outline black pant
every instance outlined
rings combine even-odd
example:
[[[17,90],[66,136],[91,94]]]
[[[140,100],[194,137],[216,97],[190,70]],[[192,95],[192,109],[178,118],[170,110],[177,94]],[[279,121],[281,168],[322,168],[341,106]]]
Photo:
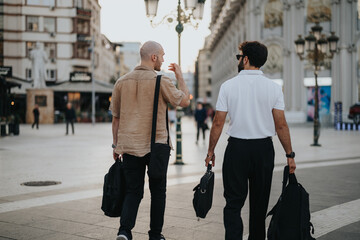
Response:
[[[250,217],[249,218],[249,240],[265,240],[265,221],[269,200],[274,162],[274,150],[271,138],[246,140],[229,137],[228,144],[224,155],[223,170],[223,174],[224,196],[226,200],[226,205],[224,209],[225,240],[242,240],[243,230],[243,223],[241,217],[241,211],[247,196],[249,186]]]
[[[124,172],[126,184],[126,193],[121,216],[119,233],[125,232],[132,239],[131,231],[135,225],[138,210],[144,191],[144,182],[146,166],[149,164],[150,154],[148,154],[143,157],[138,157],[127,154],[123,155]],[[150,224],[149,238],[155,240],[160,239],[160,234],[161,234],[164,221],[164,217],[166,197],[166,176],[162,179],[155,179],[149,178],[149,186],[151,194]]]
[[[32,125],[32,128],[34,128],[35,124],[37,129],[39,128],[39,118],[36,118],[35,116],[34,121]]]
[[[203,140],[205,140],[205,133],[206,127],[205,129],[205,124],[206,123],[197,121],[197,142],[199,139],[200,129],[202,129],[203,136]]]
[[[66,134],[68,134],[68,128],[69,122],[71,124],[72,132],[73,135],[74,133],[74,120],[66,120]]]

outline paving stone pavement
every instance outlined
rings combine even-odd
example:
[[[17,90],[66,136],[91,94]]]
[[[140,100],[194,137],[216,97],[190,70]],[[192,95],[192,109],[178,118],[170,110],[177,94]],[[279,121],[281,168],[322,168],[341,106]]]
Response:
[[[20,129],[22,135],[0,138],[0,239],[54,240],[71,239],[115,239],[120,219],[105,217],[100,209],[102,181],[104,175],[112,163],[111,156],[111,124],[98,124],[94,126],[87,124],[76,124],[76,134],[72,136],[64,136],[64,125],[41,125],[39,131],[34,130],[28,125],[22,125]],[[319,148],[309,147],[312,140],[312,124],[291,125],[293,145],[297,155],[296,159],[298,166],[296,173],[299,181],[310,194],[310,205],[315,227],[315,235],[319,240],[335,239],[356,240],[360,239],[360,221],[356,214],[349,214],[353,217],[350,224],[340,227],[340,223],[333,218],[319,217],[321,212],[328,213],[330,208],[338,208],[343,212],[347,210],[357,213],[360,207],[357,203],[349,209],[346,209],[347,204],[360,199],[360,180],[358,170],[360,166],[360,150],[359,146],[360,132],[336,131],[330,128],[323,128],[319,142],[324,146]],[[192,207],[193,188],[205,170],[203,163],[206,153],[208,134],[205,143],[195,144],[195,126],[191,118],[183,118],[183,158],[186,165],[182,166],[169,165],[167,200],[163,233],[168,240],[212,239],[219,240],[224,239],[224,230],[222,220],[222,212],[225,202],[222,196],[221,164],[227,136],[223,133],[216,151],[217,161],[214,171],[216,175],[213,207],[206,218],[198,221]],[[139,240],[148,239],[150,197],[147,186],[139,211],[136,225],[133,231],[134,239]],[[277,154],[269,209],[275,204],[281,192],[282,169],[285,161],[278,139],[274,137],[274,143]],[[20,183],[35,180],[51,180],[62,181],[60,185],[38,188],[21,186]],[[244,223],[244,234],[248,234],[248,203],[246,203],[242,212]],[[20,209],[10,211],[6,209],[10,204],[22,205]],[[335,230],[328,232],[320,233],[324,226],[334,226]],[[38,202],[36,207],[26,206],[35,199]],[[85,197],[80,196],[87,191],[93,194]],[[172,138],[174,143],[174,129],[172,129]],[[174,162],[174,152],[170,162]],[[317,226],[322,229],[317,232]]]

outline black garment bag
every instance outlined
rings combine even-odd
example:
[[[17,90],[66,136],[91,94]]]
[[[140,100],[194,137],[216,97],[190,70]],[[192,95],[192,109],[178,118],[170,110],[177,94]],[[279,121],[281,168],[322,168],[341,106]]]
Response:
[[[303,187],[297,181],[295,174],[289,174],[289,166],[285,166],[283,176],[283,184],[281,196],[276,204],[273,208],[266,216],[272,215],[272,216],[268,230],[267,235],[268,240],[316,240],[310,234],[314,234],[314,228],[310,220],[309,199],[309,195]]]
[[[126,186],[125,183],[125,179],[123,171],[123,162],[118,158],[113,165],[112,165],[107,173],[104,178],[103,193],[102,204],[101,208],[106,216],[113,217],[120,217],[125,196],[125,190]]]
[[[211,209],[213,197],[214,183],[214,173],[212,170],[212,166],[209,162],[206,172],[201,179],[199,184],[193,189],[194,193],[193,202],[193,206],[197,217],[200,218],[205,218],[210,209]]]

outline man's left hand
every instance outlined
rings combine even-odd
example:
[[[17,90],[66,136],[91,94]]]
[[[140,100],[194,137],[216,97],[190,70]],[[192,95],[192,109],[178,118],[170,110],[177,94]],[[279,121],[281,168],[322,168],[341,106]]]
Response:
[[[215,165],[215,153],[208,153],[205,159],[205,167],[206,165],[206,168],[211,160],[212,164],[213,168]]]

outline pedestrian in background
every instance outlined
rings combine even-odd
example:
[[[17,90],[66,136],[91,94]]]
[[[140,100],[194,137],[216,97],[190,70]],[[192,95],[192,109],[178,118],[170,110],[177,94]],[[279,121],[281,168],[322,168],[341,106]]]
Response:
[[[35,104],[35,106],[33,110],[33,113],[34,121],[32,125],[32,127],[33,129],[36,124],[36,128],[39,129],[39,117],[40,115],[39,108],[38,104]]]
[[[238,63],[238,75],[222,84],[220,90],[216,106],[216,112],[210,135],[210,141],[206,158],[206,166],[211,162],[215,166],[215,157],[214,150],[222,131],[226,116],[229,115],[230,121],[227,133],[229,135],[228,144],[224,156],[222,172],[224,189],[224,195],[226,202],[224,213],[225,240],[241,240],[243,235],[243,223],[241,217],[241,211],[249,191],[250,212],[249,223],[249,239],[265,240],[265,219],[269,200],[274,164],[274,152],[272,137],[277,134],[285,152],[285,156],[290,169],[290,173],[294,172],[296,167],[294,159],[295,155],[292,149],[289,130],[284,113],[284,102],[282,88],[271,80],[264,76],[259,68],[265,64],[268,54],[266,46],[258,42],[244,42],[239,46]]]
[[[120,221],[120,227],[118,233],[117,240],[132,240],[132,230],[135,225],[137,213],[144,191],[144,180],[146,168],[149,164],[150,158],[150,150],[153,109],[155,86],[157,75],[156,71],[160,71],[162,63],[164,62],[164,50],[160,44],[152,41],[148,41],[140,48],[141,61],[141,65],[137,67],[131,72],[120,78],[115,84],[112,95],[112,99],[110,107],[113,117],[112,125],[113,143],[113,156],[115,160],[122,154],[126,189],[126,193],[123,205]],[[167,144],[169,135],[166,125],[166,111],[169,102],[174,107],[178,106],[186,107],[190,104],[189,91],[185,83],[180,67],[177,64],[173,63],[169,65],[169,70],[174,72],[177,80],[179,89],[177,89],[170,79],[163,75],[161,79],[158,106],[156,134],[155,143],[163,143]],[[161,234],[163,229],[166,195],[166,176],[162,178],[158,179],[149,176],[149,185],[151,196],[150,219],[150,229],[148,232],[150,240],[165,240],[165,237]]]
[[[76,114],[74,108],[73,108],[71,103],[70,102],[66,104],[68,105],[67,106],[65,111],[66,127],[66,135],[68,135],[68,128],[69,124],[71,124],[72,132],[73,135],[74,133],[74,122],[76,119]]]
[[[171,106],[172,107],[169,107],[168,113],[168,117],[170,124],[170,128],[172,128],[176,122],[176,110],[175,108]]]
[[[202,103],[198,101],[197,106],[195,112],[195,119],[197,127],[197,133],[196,140],[196,144],[198,144],[199,139],[200,131],[201,129],[203,136],[203,140],[205,143],[205,132],[207,128],[206,121],[205,123],[207,116],[207,112]]]

